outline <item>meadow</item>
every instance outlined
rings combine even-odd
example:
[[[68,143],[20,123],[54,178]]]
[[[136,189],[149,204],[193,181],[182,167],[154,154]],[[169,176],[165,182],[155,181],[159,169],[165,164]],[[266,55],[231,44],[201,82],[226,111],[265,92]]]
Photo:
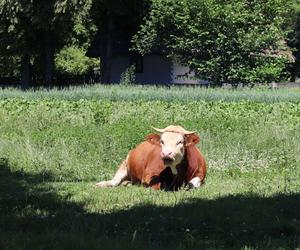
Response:
[[[296,249],[300,246],[300,89],[237,89],[233,90],[196,88],[175,88],[128,86],[95,86],[64,89],[22,91],[15,89],[0,89],[0,249]],[[199,147],[208,162],[208,173],[205,185],[197,190],[181,190],[177,192],[156,191],[136,186],[123,186],[111,189],[97,189],[93,186],[97,181],[111,178],[117,167],[129,150],[139,143],[147,134],[152,132],[151,126],[164,127],[171,124],[177,124],[198,132],[201,138]]]

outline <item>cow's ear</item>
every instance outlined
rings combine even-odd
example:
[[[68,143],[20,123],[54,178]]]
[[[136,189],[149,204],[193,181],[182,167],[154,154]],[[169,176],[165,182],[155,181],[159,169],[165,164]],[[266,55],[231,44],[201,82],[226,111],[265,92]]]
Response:
[[[153,144],[159,145],[160,143],[160,135],[155,133],[154,133],[147,135],[145,138],[145,140]]]
[[[195,145],[199,143],[200,141],[200,137],[196,134],[189,134],[191,135],[186,135],[185,138],[185,142],[186,146]]]

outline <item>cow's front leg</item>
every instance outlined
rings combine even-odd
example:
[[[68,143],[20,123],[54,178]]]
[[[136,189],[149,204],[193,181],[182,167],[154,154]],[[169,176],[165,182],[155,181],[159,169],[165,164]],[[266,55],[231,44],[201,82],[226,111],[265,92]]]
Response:
[[[143,176],[142,183],[144,186],[149,187],[150,187],[155,190],[159,190],[161,187],[161,181],[159,175],[158,175],[151,173],[152,174],[147,174]]]
[[[128,159],[128,155],[127,157],[122,163],[119,167],[113,178],[114,179],[112,179],[108,181],[103,181],[96,183],[96,187],[100,188],[109,187],[114,187],[119,186],[122,182],[127,181],[129,181],[128,167],[127,165]]]
[[[193,188],[197,188],[201,186],[201,182],[200,177],[195,177],[191,179],[188,183],[188,187],[189,189]]]

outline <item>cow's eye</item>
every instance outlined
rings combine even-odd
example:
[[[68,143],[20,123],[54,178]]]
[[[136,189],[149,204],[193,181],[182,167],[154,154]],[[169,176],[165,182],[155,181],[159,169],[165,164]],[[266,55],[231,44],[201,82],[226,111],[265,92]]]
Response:
[[[164,141],[162,140],[159,142],[162,144],[164,144]]]
[[[183,141],[181,140],[177,142],[177,145],[182,144],[183,144]]]

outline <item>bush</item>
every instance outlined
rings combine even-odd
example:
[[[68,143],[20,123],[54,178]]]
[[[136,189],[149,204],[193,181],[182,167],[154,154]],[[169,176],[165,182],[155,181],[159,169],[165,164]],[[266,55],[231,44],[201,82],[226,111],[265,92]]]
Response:
[[[120,84],[125,85],[130,85],[135,83],[135,67],[136,66],[132,65],[126,69],[121,75],[120,80]]]
[[[95,69],[99,69],[100,65],[100,63],[99,59],[91,58],[85,56],[85,50],[82,48],[74,46],[69,46],[71,47],[65,47],[56,55],[55,59],[55,63],[56,69],[62,73],[66,73],[74,75],[79,75],[87,73]]]

